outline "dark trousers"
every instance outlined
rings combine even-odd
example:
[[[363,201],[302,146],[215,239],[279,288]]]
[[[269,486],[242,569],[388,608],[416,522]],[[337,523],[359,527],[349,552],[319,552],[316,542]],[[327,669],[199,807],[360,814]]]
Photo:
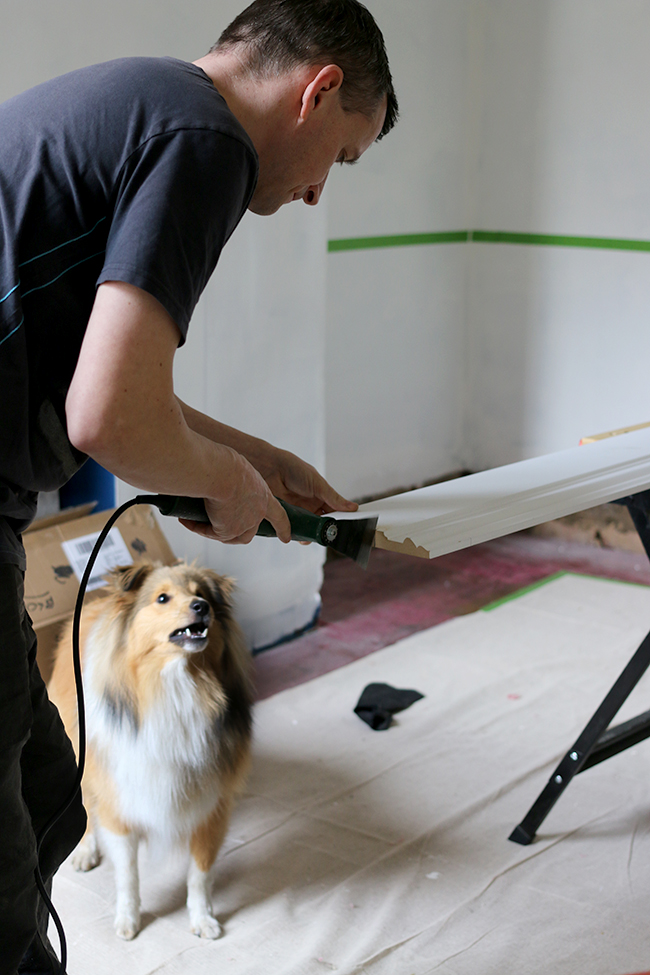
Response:
[[[26,952],[30,960],[27,970],[58,972],[56,958],[48,947],[46,935],[48,916],[36,885],[34,872],[37,860],[36,839],[42,827],[61,806],[71,793],[77,770],[74,752],[56,708],[49,700],[36,663],[36,638],[23,603],[23,575],[18,567],[0,563],[0,975],[14,975]],[[42,845],[39,860],[42,877],[48,888],[56,870],[80,840],[85,830],[86,817],[79,793],[65,815],[48,833]]]

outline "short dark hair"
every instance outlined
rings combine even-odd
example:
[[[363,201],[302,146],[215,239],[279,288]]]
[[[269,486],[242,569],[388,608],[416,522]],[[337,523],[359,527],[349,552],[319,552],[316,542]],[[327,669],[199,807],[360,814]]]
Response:
[[[247,47],[246,65],[252,73],[259,75],[292,70],[302,64],[336,64],[343,71],[344,79],[341,89],[341,105],[347,112],[357,112],[371,118],[385,95],[387,99],[386,117],[378,139],[387,134],[397,121],[398,105],[394,89],[383,36],[370,12],[357,0],[254,0],[222,33],[211,52],[241,44]]]

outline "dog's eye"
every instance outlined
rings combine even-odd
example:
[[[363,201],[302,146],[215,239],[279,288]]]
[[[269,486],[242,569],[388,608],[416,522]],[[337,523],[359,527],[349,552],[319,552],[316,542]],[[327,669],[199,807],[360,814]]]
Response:
[[[156,601],[159,603],[165,603],[169,601],[171,597],[167,594],[163,593],[158,596]]]

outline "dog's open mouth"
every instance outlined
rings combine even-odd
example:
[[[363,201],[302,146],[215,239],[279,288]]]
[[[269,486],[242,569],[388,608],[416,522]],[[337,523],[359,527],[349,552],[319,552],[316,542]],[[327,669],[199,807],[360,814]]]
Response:
[[[208,627],[201,623],[196,623],[174,630],[169,637],[169,641],[180,646],[184,649],[190,651],[202,650],[207,645],[208,635]]]

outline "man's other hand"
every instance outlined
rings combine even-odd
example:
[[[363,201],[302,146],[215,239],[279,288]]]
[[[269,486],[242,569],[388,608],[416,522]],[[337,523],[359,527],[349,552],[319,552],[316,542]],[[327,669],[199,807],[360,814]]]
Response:
[[[179,519],[185,527],[205,537],[229,544],[247,544],[253,539],[262,520],[268,520],[273,526],[278,537],[285,543],[291,540],[290,523],[285,511],[273,495],[264,479],[246,459],[230,448],[223,448],[232,454],[232,465],[229,482],[233,486],[227,498],[218,500],[208,498],[204,499],[207,513],[210,519],[210,525],[185,519]]]
[[[314,467],[288,451],[273,448],[266,464],[258,468],[275,496],[292,504],[318,514],[324,514],[335,511],[356,511],[359,505],[343,497],[322,477]]]

